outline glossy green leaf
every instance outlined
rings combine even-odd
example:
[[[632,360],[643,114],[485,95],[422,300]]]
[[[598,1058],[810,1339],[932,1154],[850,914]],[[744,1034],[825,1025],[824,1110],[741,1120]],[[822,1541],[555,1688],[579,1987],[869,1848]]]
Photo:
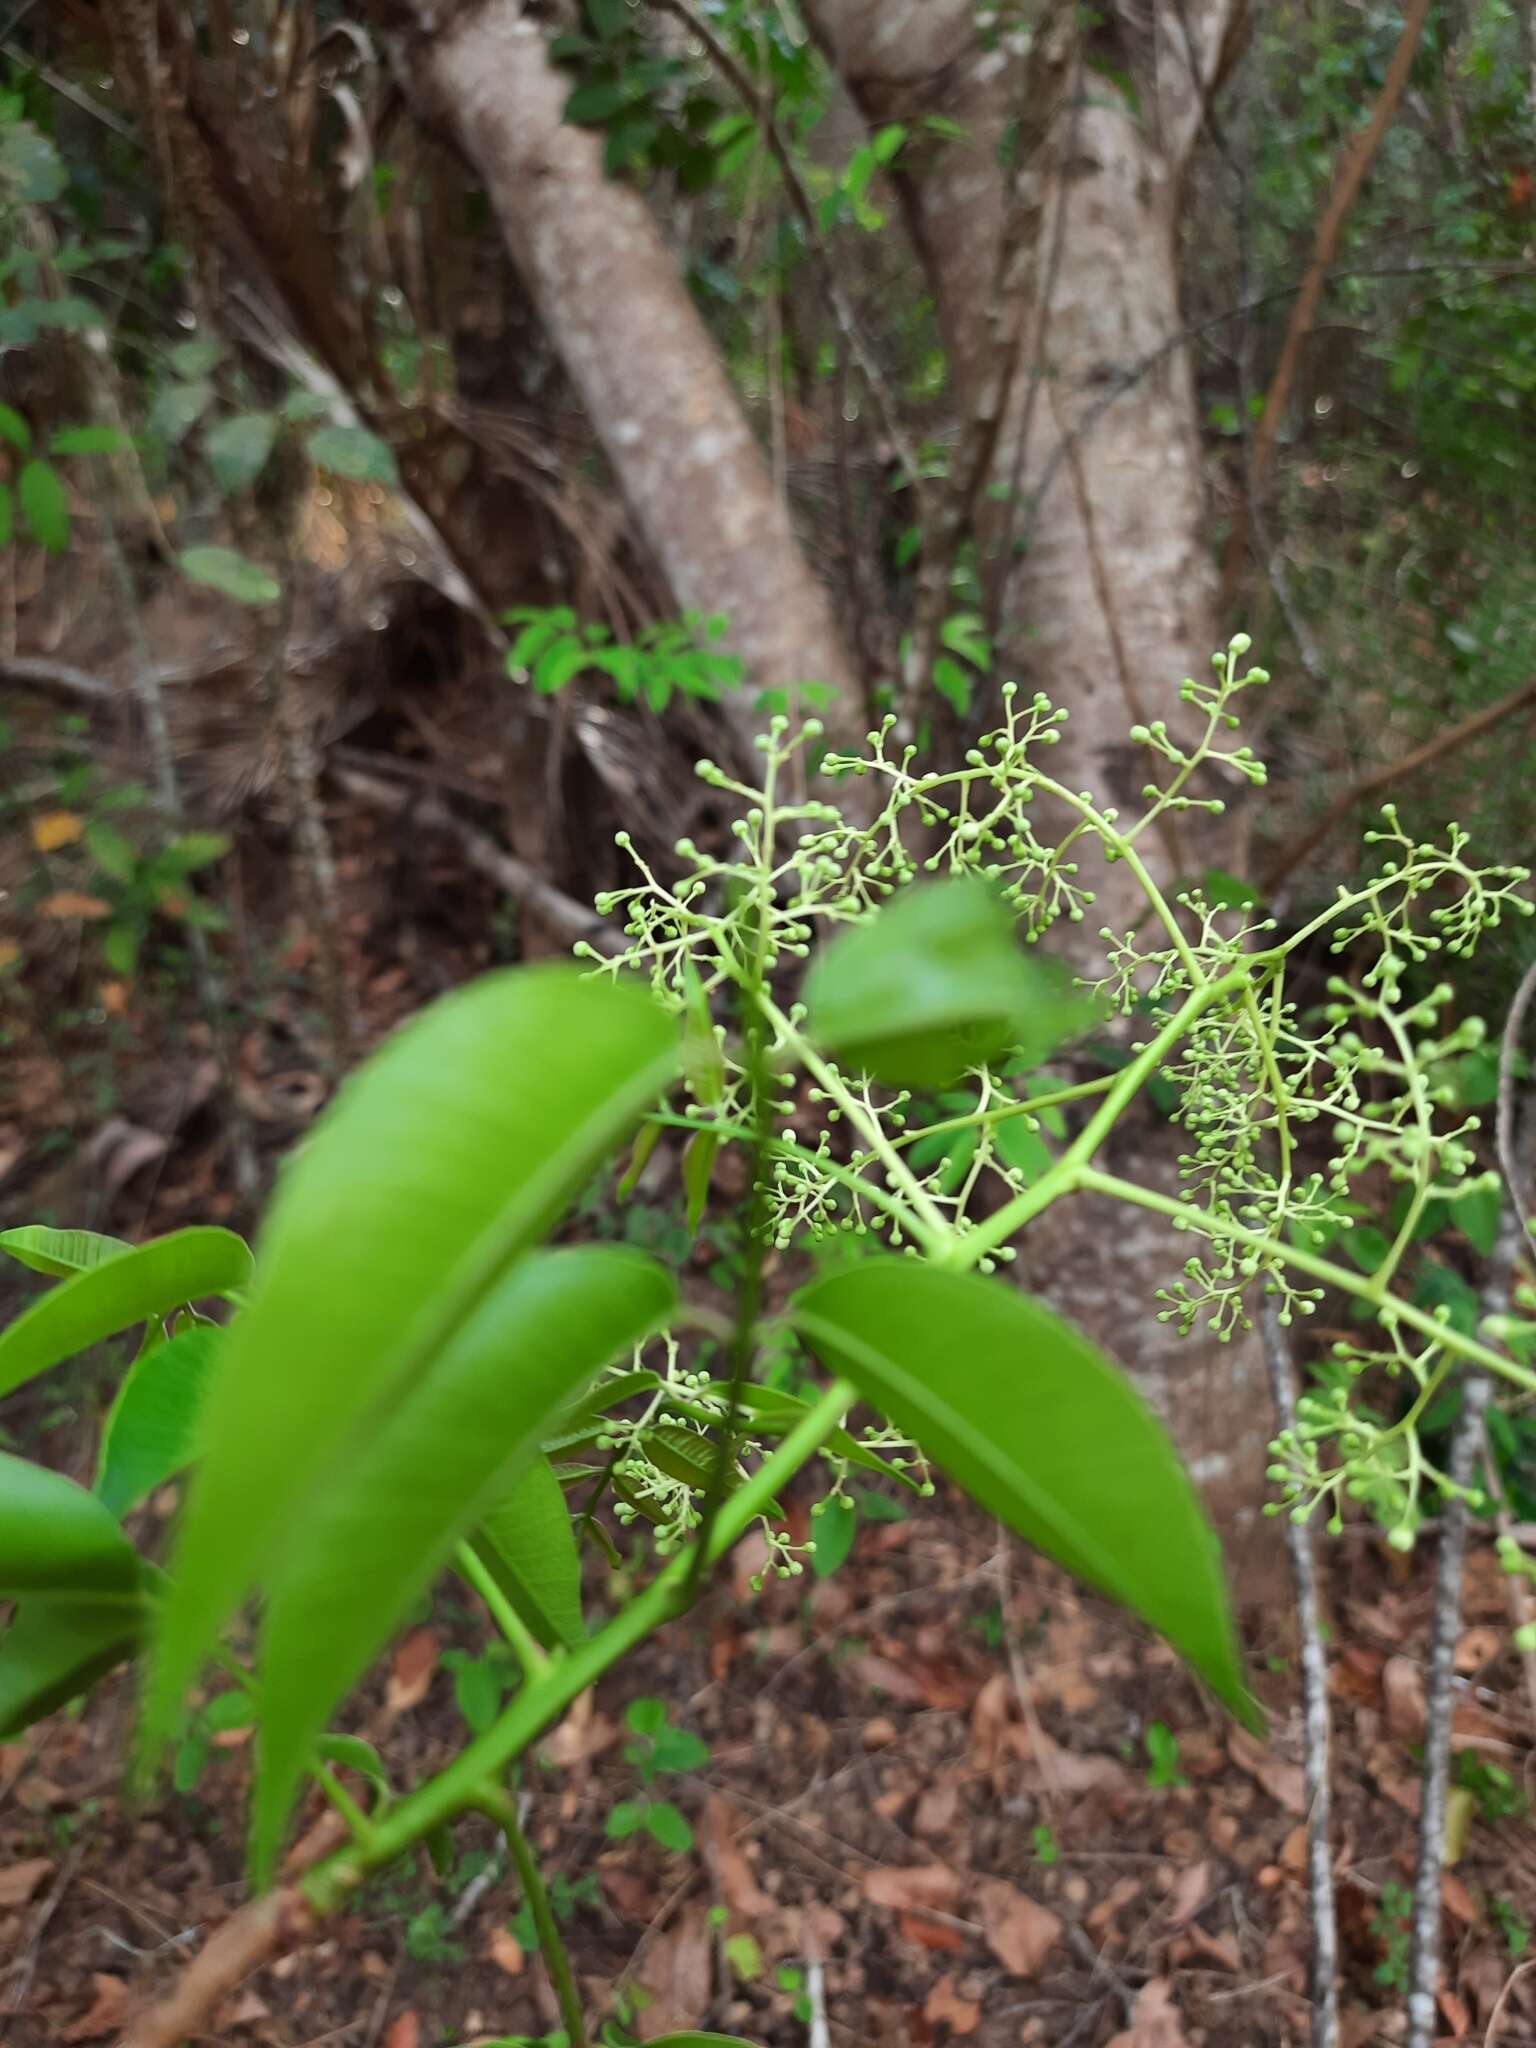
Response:
[[[711,1129],[700,1129],[690,1137],[684,1149],[682,1165],[686,1205],[686,1224],[691,1235],[698,1231],[706,1210],[714,1165],[720,1146],[719,1133]]]
[[[13,539],[15,520],[15,503],[12,491],[8,483],[0,481],[0,549],[9,547]]]
[[[251,1254],[241,1238],[217,1227],[193,1227],[156,1239],[74,1274],[44,1294],[0,1334],[0,1393],[7,1392],[40,1372],[109,1337],[193,1301],[243,1288],[251,1276]]]
[[[144,1744],[157,1754],[173,1732],[185,1691],[227,1617],[251,1589],[304,1499],[364,1416],[390,1409],[428,1379],[440,1355],[494,1292],[514,1260],[537,1241],[673,1077],[678,1037],[670,1021],[639,988],[592,979],[563,964],[492,974],[427,1008],[355,1073],[284,1171],[260,1241],[260,1277],[249,1307],[231,1327],[206,1403],[202,1458],[189,1490],[146,1708]]]
[[[59,1278],[88,1270],[133,1249],[126,1240],[84,1230],[62,1230],[40,1225],[24,1225],[0,1232],[0,1250],[34,1271]]]
[[[1042,1304],[1004,1283],[883,1256],[812,1283],[790,1306],[794,1324],[829,1366],[846,1377],[988,1511],[1081,1578],[1132,1608],[1160,1630],[1241,1719],[1255,1713],[1242,1676],[1218,1547],[1190,1482],[1160,1424],[1126,1379],[1084,1336]]]
[[[508,1479],[535,1453],[541,1430],[586,1379],[656,1327],[676,1300],[673,1282],[664,1269],[639,1252],[605,1247],[537,1253],[521,1260],[492,1289],[440,1350],[420,1383],[374,1415],[367,1440],[354,1435],[307,1507],[268,1580],[261,1658],[261,1766],[253,1816],[253,1861],[259,1882],[269,1877],[307,1756],[332,1710],[442,1569],[457,1539],[508,1491]]]
[[[116,1594],[80,1595],[32,1595],[22,1603],[0,1641],[0,1740],[7,1740],[89,1689],[99,1679],[139,1648],[147,1632],[149,1608],[141,1594],[127,1591]]]
[[[1087,1025],[1093,1011],[1050,960],[1018,946],[1012,911],[979,877],[916,884],[902,890],[873,919],[835,939],[813,967],[804,988],[812,1036],[850,1072],[864,1071],[890,1086],[934,1089],[1007,1050],[1019,1050],[1036,1062]]]
[[[67,550],[70,531],[70,516],[67,490],[57,471],[45,460],[35,457],[23,466],[15,482],[16,499],[25,525],[32,538],[48,552],[61,555]]]
[[[317,1754],[327,1763],[357,1772],[369,1780],[382,1792],[387,1794],[390,1789],[388,1777],[381,1757],[373,1745],[359,1737],[346,1734],[328,1734],[319,1738],[316,1746]]]
[[[207,1378],[225,1331],[207,1325],[188,1329],[149,1350],[133,1363],[106,1418],[94,1491],[98,1498],[120,1519],[190,1463],[194,1454],[196,1426]]]
[[[30,452],[32,442],[31,429],[24,416],[11,406],[0,402],[0,440],[6,441],[24,456]]]
[[[544,1647],[573,1646],[584,1637],[580,1566],[571,1517],[559,1479],[545,1457],[530,1462],[509,1494],[483,1518],[472,1540],[477,1553],[522,1620]]]
[[[212,589],[244,605],[259,607],[275,603],[281,594],[281,586],[265,569],[231,549],[219,546],[201,546],[182,550],[178,556],[179,567],[189,580]]]
[[[31,1593],[89,1593],[126,1591],[138,1585],[141,1559],[106,1508],[91,1494],[60,1473],[0,1451],[0,1598],[15,1598]]]

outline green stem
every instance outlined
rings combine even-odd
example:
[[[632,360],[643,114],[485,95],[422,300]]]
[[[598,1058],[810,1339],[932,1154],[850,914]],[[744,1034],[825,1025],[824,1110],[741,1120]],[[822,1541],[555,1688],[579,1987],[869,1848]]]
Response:
[[[393,1807],[375,1827],[371,1841],[343,1849],[316,1867],[303,1882],[306,1898],[319,1914],[335,1909],[370,1872],[396,1859],[436,1827],[479,1805],[484,1793],[576,1697],[655,1630],[682,1611],[693,1565],[691,1545],[598,1634],[573,1649],[552,1654],[541,1672],[521,1689],[495,1723],[438,1775]],[[857,1396],[853,1386],[838,1380],[825,1391],[778,1447],[724,1505],[709,1541],[706,1562],[712,1565],[722,1558],[840,1423]]]
[[[1372,1304],[1377,1310],[1431,1338],[1444,1349],[1528,1391],[1536,1391],[1536,1372],[1460,1332],[1409,1302],[1387,1295],[1376,1276],[1365,1277],[1272,1236],[1086,1165],[1075,1173],[1075,1187],[1098,1192],[1165,1216],[1206,1237],[1222,1238],[1250,1246],[1326,1284]]]
[[[375,1823],[350,1795],[330,1767],[316,1755],[308,1762],[307,1771],[324,1797],[344,1822],[356,1842],[365,1843],[371,1840],[375,1831]],[[235,1680],[240,1688],[254,1698],[259,1690],[255,1678],[233,1655],[220,1646],[211,1652],[211,1660]]]
[[[758,1006],[782,1043],[815,1078],[821,1088],[862,1137],[872,1156],[879,1160],[894,1188],[899,1188],[912,1208],[904,1220],[906,1229],[933,1256],[951,1244],[954,1234],[951,1224],[901,1158],[879,1124],[790,1021],[765,992],[756,996]]]
[[[541,1952],[571,2048],[588,2048],[585,2019],[568,1952],[556,1921],[536,1857],[522,1826],[515,1799],[496,1786],[483,1786],[478,1801],[479,1809],[500,1828],[504,1836],[539,1938]]]
[[[501,1633],[517,1655],[525,1676],[532,1677],[548,1666],[548,1655],[513,1607],[489,1570],[468,1541],[457,1545],[455,1560],[457,1570],[481,1597]]]

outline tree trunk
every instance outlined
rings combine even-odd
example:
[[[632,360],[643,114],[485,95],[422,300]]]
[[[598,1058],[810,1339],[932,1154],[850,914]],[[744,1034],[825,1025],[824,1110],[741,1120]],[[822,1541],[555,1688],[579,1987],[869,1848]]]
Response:
[[[960,139],[910,142],[901,159],[900,200],[939,307],[962,446],[969,428],[995,411],[996,427],[975,442],[988,466],[973,490],[974,527],[1004,674],[1025,675],[1071,715],[1051,773],[1133,811],[1152,762],[1126,739],[1130,726],[1161,717],[1177,732],[1183,678],[1207,671],[1217,632],[1192,373],[1180,333],[1177,239],[1184,170],[1239,25],[1240,0],[1107,7],[1091,29],[1071,5],[1046,8],[1035,27],[986,44],[971,0],[806,0],[813,31],[871,125],[902,119],[919,139],[925,114],[959,123]],[[1032,1224],[1020,1254],[1023,1271],[1124,1363],[1168,1423],[1240,1559],[1260,1495],[1269,1421],[1257,1335],[1221,1345],[1157,1321],[1155,1292],[1178,1275],[1186,1251],[1159,1218],[1079,1197]],[[1178,1133],[1150,1123],[1122,1134],[1117,1169],[1168,1188],[1177,1180]],[[1155,865],[1162,881],[1220,857],[1220,835],[1190,828],[1189,813]],[[1098,870],[1098,922],[1127,930],[1146,906],[1124,868]]]
[[[456,9],[413,6],[420,33],[414,70],[480,173],[513,257],[680,608],[729,616],[729,645],[742,656],[757,688],[825,680],[855,703],[854,681],[825,594],[807,564],[715,350],[643,199],[603,173],[601,137],[561,120],[569,84],[548,59],[543,29],[521,0],[482,0]]]

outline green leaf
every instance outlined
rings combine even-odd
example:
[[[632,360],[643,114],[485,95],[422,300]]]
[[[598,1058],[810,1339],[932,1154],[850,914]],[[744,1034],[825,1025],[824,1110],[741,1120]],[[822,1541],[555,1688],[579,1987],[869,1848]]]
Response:
[[[11,406],[0,403],[0,438],[8,442],[24,456],[30,452],[32,439],[30,427],[24,416]]]
[[[313,462],[347,480],[393,485],[398,481],[398,471],[393,449],[375,433],[361,425],[331,425],[320,428],[306,438],[306,448]]]
[[[110,879],[125,883],[131,880],[138,865],[138,852],[130,841],[110,825],[94,818],[85,828],[86,845],[98,869]]]
[[[576,1646],[585,1636],[581,1602],[581,1572],[572,1523],[559,1480],[545,1457],[531,1462],[510,1493],[483,1519],[472,1540],[478,1555],[522,1620],[545,1648]]]
[[[51,454],[62,456],[93,456],[117,454],[130,451],[133,446],[132,436],[122,427],[104,424],[84,424],[55,431],[50,438]]]
[[[309,1503],[269,1579],[262,1642],[261,1767],[253,1814],[253,1864],[260,1882],[268,1880],[311,1745],[334,1707],[437,1576],[459,1538],[507,1488],[508,1477],[533,1453],[543,1427],[579,1386],[616,1355],[651,1333],[676,1301],[671,1277],[657,1263],[633,1251],[603,1247],[539,1252],[516,1263],[434,1358],[424,1379],[375,1415],[371,1438],[354,1432]]]
[[[865,1071],[891,1086],[935,1089],[1008,1049],[1037,1062],[1087,1025],[1093,1013],[1089,1003],[1043,955],[1022,952],[1015,939],[1013,914],[980,878],[961,878],[906,887],[871,920],[839,937],[815,962],[804,987],[812,1034],[848,1071]]]
[[[316,1748],[321,1758],[330,1764],[355,1771],[367,1778],[384,1794],[390,1791],[389,1781],[382,1760],[373,1745],[356,1736],[344,1734],[328,1734],[319,1738]]]
[[[645,1811],[645,1828],[663,1848],[678,1853],[686,1853],[692,1849],[695,1840],[693,1829],[681,1811],[669,1801],[652,1801]]]
[[[233,1233],[214,1227],[193,1227],[153,1240],[72,1275],[44,1294],[0,1334],[0,1393],[7,1392],[57,1363],[109,1337],[194,1300],[244,1288],[251,1275],[250,1249]]]
[[[284,1173],[261,1237],[260,1278],[250,1306],[232,1326],[205,1406],[204,1454],[190,1489],[145,1712],[145,1753],[157,1753],[169,1740],[198,1664],[364,1416],[384,1414],[429,1379],[437,1360],[495,1295],[510,1265],[545,1233],[605,1157],[667,1085],[677,1065],[677,1036],[669,1019],[637,988],[592,980],[564,964],[492,974],[428,1007],[352,1076]]]
[[[698,1231],[706,1210],[714,1165],[720,1146],[720,1135],[712,1129],[700,1129],[689,1138],[684,1148],[682,1166],[686,1203],[686,1226],[691,1235]]]
[[[15,1598],[31,1593],[105,1593],[130,1591],[138,1585],[141,1560],[108,1510],[91,1494],[57,1472],[0,1451],[0,1598]]]
[[[809,1413],[809,1404],[777,1388],[748,1383],[738,1389],[738,1401],[741,1408],[754,1416],[757,1428],[765,1434],[784,1435]],[[837,1428],[825,1441],[826,1447],[854,1467],[892,1479],[914,1492],[921,1492],[920,1482],[859,1442],[847,1429]]]
[[[178,377],[189,379],[205,378],[223,359],[225,352],[222,342],[213,337],[194,337],[174,346],[169,352],[167,360]]]
[[[9,547],[13,539],[15,520],[15,501],[10,485],[0,480],[0,548]]]
[[[632,1701],[626,1710],[625,1723],[635,1734],[647,1737],[655,1737],[668,1725],[668,1711],[665,1701],[652,1696],[645,1696]]]
[[[934,661],[932,674],[934,686],[962,717],[970,710],[972,692],[971,678],[958,662],[948,656],[941,656]]]
[[[1494,1182],[1470,1190],[1453,1204],[1451,1212],[1460,1231],[1484,1258],[1491,1257],[1498,1237],[1502,1210],[1501,1188]]]
[[[728,2037],[710,2033],[686,2032],[653,2039],[649,2048],[755,2048],[755,2044],[748,2042],[742,2037]]]
[[[54,1277],[61,1277],[91,1269],[133,1249],[125,1240],[82,1230],[59,1230],[40,1225],[27,1225],[0,1232],[0,1250],[32,1270]]]
[[[158,393],[150,409],[147,422],[150,432],[175,447],[181,443],[213,400],[214,386],[200,377],[191,381],[166,385]]]
[[[275,442],[279,426],[278,416],[270,412],[254,412],[230,416],[218,422],[204,437],[204,448],[216,482],[224,493],[232,494],[246,488],[255,481],[265,467]]]
[[[626,106],[629,98],[622,81],[616,78],[596,78],[578,84],[568,97],[563,110],[563,121],[573,125],[600,125]]]
[[[219,546],[199,546],[179,551],[178,562],[183,574],[191,581],[211,588],[243,605],[262,606],[275,602],[281,595],[281,586],[267,571],[231,549]]]
[[[36,458],[24,464],[16,480],[15,495],[25,524],[33,539],[50,553],[61,554],[67,550],[70,531],[70,517],[67,491],[58,473],[47,461]]]
[[[611,1839],[625,1839],[636,1833],[645,1825],[647,1806],[641,1802],[626,1801],[618,1803],[610,1810],[605,1822],[605,1834]]]
[[[727,2037],[712,2033],[684,2032],[653,2039],[649,2048],[754,2048],[754,2044],[748,2042],[742,2037]]]
[[[857,1534],[858,1509],[851,1501],[839,1497],[827,1496],[813,1513],[811,1524],[814,1541],[812,1560],[814,1575],[819,1579],[827,1578],[837,1571],[850,1555]]]
[[[793,1323],[829,1365],[847,1378],[989,1512],[1084,1580],[1132,1608],[1160,1630],[1242,1720],[1252,1721],[1256,1712],[1244,1685],[1218,1549],[1195,1494],[1161,1426],[1125,1378],[1086,1338],[1046,1307],[1006,1284],[884,1256],[815,1281],[790,1304]]]
[[[141,1355],[130,1369],[111,1408],[104,1429],[94,1490],[98,1498],[120,1519],[193,1459],[196,1426],[205,1384],[224,1331],[207,1325],[185,1330]]]
[[[139,1647],[147,1631],[149,1608],[138,1592],[112,1595],[33,1595],[22,1604],[0,1642],[0,1740],[9,1740],[40,1719],[77,1697]]]
[[[0,201],[23,205],[47,205],[61,198],[67,187],[67,174],[64,163],[52,140],[28,120],[6,120],[0,123]]]

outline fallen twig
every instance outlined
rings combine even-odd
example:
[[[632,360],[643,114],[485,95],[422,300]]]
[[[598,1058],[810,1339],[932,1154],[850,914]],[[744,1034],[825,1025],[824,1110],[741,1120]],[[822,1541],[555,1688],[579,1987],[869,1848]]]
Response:
[[[1331,1748],[1327,1661],[1323,1641],[1312,1528],[1286,1514],[1283,1519],[1293,1578],[1302,1684],[1309,1904],[1313,1933],[1309,1978],[1312,2011],[1311,2048],[1337,2048],[1339,2022],[1337,1992],[1338,1932],[1332,1869],[1330,1752]],[[1274,1301],[1266,1297],[1261,1309],[1263,1347],[1279,1432],[1294,1431],[1297,1422],[1291,1349]]]
[[[141,2015],[124,2033],[118,2048],[176,2048],[186,2038],[204,2031],[209,2014],[253,1971],[283,1948],[306,1938],[315,1922],[297,1887],[289,1885],[250,1901],[219,1929],[183,1973],[170,1995]]]
[[[582,939],[600,951],[613,955],[623,951],[624,941],[597,912],[559,890],[538,872],[454,813],[434,795],[416,793],[375,775],[350,768],[333,767],[331,772],[338,785],[360,801],[395,816],[408,813],[416,824],[455,837],[471,865],[519,901],[524,903],[570,939]]]

